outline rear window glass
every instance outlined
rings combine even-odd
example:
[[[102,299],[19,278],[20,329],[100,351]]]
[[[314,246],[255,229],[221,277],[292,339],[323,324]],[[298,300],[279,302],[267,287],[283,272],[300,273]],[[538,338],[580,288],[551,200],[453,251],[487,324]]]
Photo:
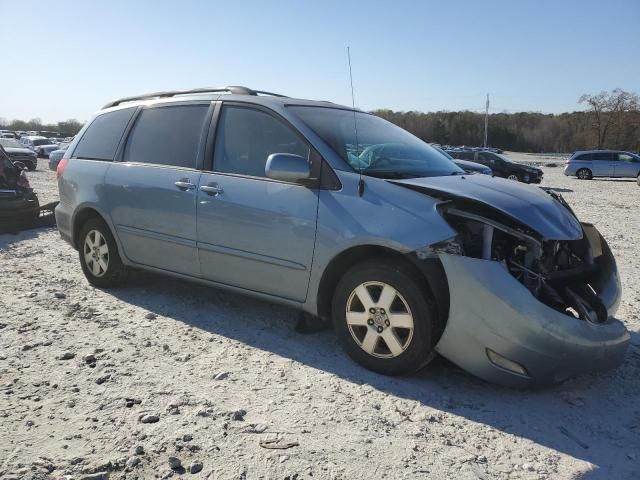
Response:
[[[197,154],[204,121],[209,107],[208,105],[185,105],[153,108],[143,110],[130,133],[125,149],[123,160],[126,161],[192,168],[196,168]]]
[[[96,160],[102,160],[113,161],[118,145],[126,127],[136,108],[128,108],[103,114],[96,117],[83,135],[73,153],[73,158],[82,158]]]

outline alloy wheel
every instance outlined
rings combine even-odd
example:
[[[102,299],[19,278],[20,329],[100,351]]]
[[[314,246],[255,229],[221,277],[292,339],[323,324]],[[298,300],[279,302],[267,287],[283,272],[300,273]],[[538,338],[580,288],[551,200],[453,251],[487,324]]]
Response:
[[[92,230],[86,235],[83,250],[85,262],[92,275],[96,277],[102,277],[107,271],[109,264],[109,253],[107,241],[103,235],[97,230]]]
[[[393,287],[383,282],[365,282],[356,287],[349,296],[346,307],[346,321],[350,332],[355,342],[367,353],[377,358],[395,358],[404,352],[410,344],[413,336],[414,328],[414,320],[406,299]]]
[[[518,181],[518,179],[517,175],[513,174],[510,174],[507,178],[510,180]]]

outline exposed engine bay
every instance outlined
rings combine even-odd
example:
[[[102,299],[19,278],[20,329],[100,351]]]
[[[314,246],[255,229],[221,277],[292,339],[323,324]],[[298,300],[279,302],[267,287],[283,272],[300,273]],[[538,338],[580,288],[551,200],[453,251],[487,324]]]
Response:
[[[433,250],[498,262],[540,301],[559,312],[593,323],[605,323],[608,317],[607,309],[598,295],[599,280],[607,267],[603,258],[603,247],[608,249],[595,228],[588,224],[582,224],[583,232],[582,238],[575,240],[546,240],[533,230],[492,208],[469,200],[457,198],[448,200],[439,205],[439,211],[447,221],[458,233],[454,239],[432,246]],[[573,214],[563,198],[552,192],[547,192],[559,202]]]

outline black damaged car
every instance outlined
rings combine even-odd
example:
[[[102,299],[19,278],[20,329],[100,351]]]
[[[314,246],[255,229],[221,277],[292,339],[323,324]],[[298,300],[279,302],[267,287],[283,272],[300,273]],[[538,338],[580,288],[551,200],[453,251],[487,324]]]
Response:
[[[20,162],[26,166],[30,170],[35,170],[37,166],[37,156],[35,152],[27,148],[15,139],[13,138],[0,138],[0,144],[4,149],[5,152],[13,162]]]
[[[24,173],[26,166],[18,162],[13,162],[0,143],[0,233],[13,232],[32,227],[38,223],[40,214],[40,207],[38,198],[31,188]]]
[[[493,172],[494,176],[515,180],[525,183],[529,183],[540,184],[543,178],[543,171],[538,168],[514,162],[507,157],[503,155],[487,151],[455,150],[447,151],[448,154],[457,159],[466,160],[482,164],[490,168]]]

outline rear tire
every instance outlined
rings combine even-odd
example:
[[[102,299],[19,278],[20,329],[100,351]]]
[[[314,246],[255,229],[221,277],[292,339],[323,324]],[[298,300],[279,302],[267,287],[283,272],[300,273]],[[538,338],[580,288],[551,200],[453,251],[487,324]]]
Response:
[[[343,348],[354,361],[366,368],[385,375],[400,375],[415,371],[427,363],[434,355],[434,347],[441,334],[437,306],[427,282],[408,266],[401,263],[382,259],[357,264],[345,273],[337,285],[333,300],[332,315],[335,331]]]
[[[591,170],[587,168],[580,168],[576,173],[576,177],[581,180],[591,180],[593,177]]]
[[[507,179],[517,181],[521,181],[520,177],[518,175],[514,174],[511,174],[507,176]]]
[[[111,288],[121,285],[126,280],[127,269],[122,263],[115,240],[108,226],[103,220],[96,218],[91,218],[82,225],[78,239],[78,248],[80,261],[83,272],[89,283],[100,288]]]

